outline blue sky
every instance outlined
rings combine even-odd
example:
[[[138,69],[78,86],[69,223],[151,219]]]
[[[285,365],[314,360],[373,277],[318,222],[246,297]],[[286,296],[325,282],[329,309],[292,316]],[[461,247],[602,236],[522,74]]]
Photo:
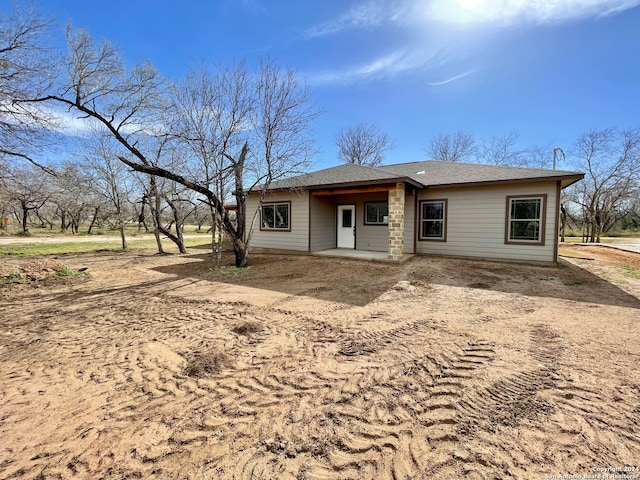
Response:
[[[264,55],[295,69],[311,88],[315,100],[323,112],[313,129],[320,151],[314,169],[339,164],[334,136],[341,127],[367,121],[387,132],[397,146],[387,154],[387,164],[426,159],[425,149],[433,135],[465,130],[480,139],[519,132],[521,146],[552,144],[568,150],[579,135],[591,129],[640,127],[640,0],[325,0],[321,1],[247,0],[139,0],[95,2],[84,0],[48,0],[39,4],[40,11],[53,17],[61,29],[68,23],[88,29],[94,37],[119,45],[128,62],[150,59],[163,74],[177,79],[199,61],[224,62],[246,58],[253,65]]]

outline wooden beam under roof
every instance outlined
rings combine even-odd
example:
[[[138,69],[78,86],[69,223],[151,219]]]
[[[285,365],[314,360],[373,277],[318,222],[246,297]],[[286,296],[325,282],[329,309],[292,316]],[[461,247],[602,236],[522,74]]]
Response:
[[[384,192],[396,189],[396,184],[382,184],[380,185],[375,185],[355,187],[351,187],[337,188],[327,189],[311,190],[311,194],[320,196],[323,195],[335,195],[346,194],[365,193]]]

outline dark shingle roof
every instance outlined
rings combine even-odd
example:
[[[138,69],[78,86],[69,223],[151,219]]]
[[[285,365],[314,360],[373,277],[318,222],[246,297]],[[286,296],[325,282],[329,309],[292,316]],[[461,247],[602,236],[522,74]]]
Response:
[[[435,161],[420,161],[379,167],[380,170],[388,172],[392,175],[406,176],[413,179],[425,186],[433,186],[456,185],[471,183],[498,182],[503,181],[520,181],[526,179],[558,178],[576,176],[582,176],[579,172],[504,166]]]
[[[274,182],[269,186],[272,190],[304,188],[334,187],[355,185],[389,183],[399,181],[407,182],[419,187],[428,187],[473,184],[489,182],[519,182],[525,180],[559,179],[569,184],[582,178],[583,174],[578,172],[542,169],[435,161],[420,161],[376,167],[363,166],[348,163]]]
[[[274,182],[270,185],[270,189],[287,189],[317,187],[329,185],[346,185],[368,183],[381,183],[396,180],[406,180],[404,175],[400,175],[377,168],[366,166],[347,163],[345,164],[309,173]]]

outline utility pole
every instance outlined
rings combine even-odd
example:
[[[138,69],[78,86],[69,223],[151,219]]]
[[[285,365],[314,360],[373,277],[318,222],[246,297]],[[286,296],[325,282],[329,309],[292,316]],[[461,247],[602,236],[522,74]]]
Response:
[[[566,215],[566,211],[563,202],[561,202],[560,209],[560,237],[561,242],[565,242]],[[566,158],[563,150],[559,147],[554,147],[553,154],[553,170],[557,169],[556,168],[557,157],[558,151],[562,155],[562,159],[565,160]]]
[[[557,169],[556,168],[557,154],[559,151],[562,156],[562,159],[565,160],[566,158],[563,150],[559,147],[554,147],[553,154],[553,170]]]

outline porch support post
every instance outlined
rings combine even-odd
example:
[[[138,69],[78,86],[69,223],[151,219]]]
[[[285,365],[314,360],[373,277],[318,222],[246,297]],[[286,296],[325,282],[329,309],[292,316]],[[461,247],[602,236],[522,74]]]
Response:
[[[397,183],[396,188],[389,191],[388,198],[389,215],[388,220],[388,258],[395,261],[399,261],[403,258],[404,228],[405,196],[405,187],[404,183]]]

